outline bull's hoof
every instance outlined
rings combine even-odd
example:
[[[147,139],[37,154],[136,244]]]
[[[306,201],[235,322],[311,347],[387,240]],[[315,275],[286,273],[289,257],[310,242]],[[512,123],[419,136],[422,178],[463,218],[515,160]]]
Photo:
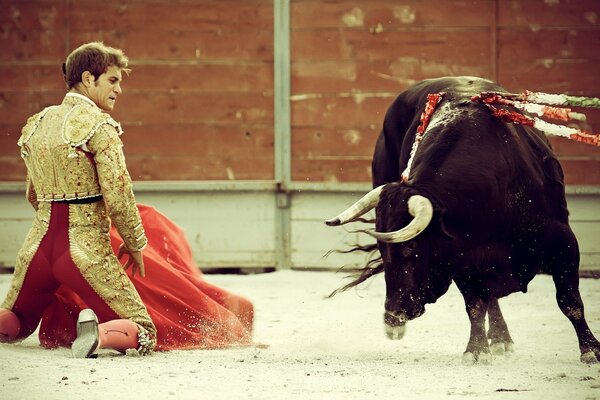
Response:
[[[505,345],[503,342],[496,342],[498,343],[493,343],[490,345],[490,349],[491,353],[495,356],[502,356],[504,355],[506,350]]]
[[[391,326],[386,324],[385,327],[385,332],[388,338],[392,340],[398,340],[403,338],[406,332],[406,324],[398,325],[400,326]]]
[[[491,365],[493,360],[493,357],[491,353],[480,353],[477,360],[478,363],[484,365]]]
[[[490,350],[492,355],[497,356],[502,356],[507,355],[514,352],[514,344],[510,342],[497,342],[490,344]]]
[[[476,363],[476,359],[474,354],[470,352],[464,352],[462,358],[462,364],[465,366],[470,366],[475,364]]]
[[[462,358],[462,364],[465,366],[470,366],[476,364],[487,365],[491,365],[493,360],[492,354],[484,352],[480,353],[464,352]]]
[[[505,344],[505,352],[510,353],[514,353],[515,351],[514,347],[514,343],[510,342],[506,343]]]
[[[595,364],[599,362],[598,358],[597,358],[595,353],[592,351],[587,351],[589,352],[582,353],[580,357],[581,362],[585,363],[586,364]]]

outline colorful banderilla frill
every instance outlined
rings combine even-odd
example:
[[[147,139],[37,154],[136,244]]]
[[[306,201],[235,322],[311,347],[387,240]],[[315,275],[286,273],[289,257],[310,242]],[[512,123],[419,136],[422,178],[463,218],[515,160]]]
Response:
[[[409,176],[413,160],[417,150],[422,140],[431,118],[437,106],[442,99],[445,93],[443,92],[428,94],[425,108],[420,117],[420,123],[417,129],[415,139],[412,146],[409,161],[408,159],[407,166],[401,176],[403,181],[407,181]]]
[[[600,146],[600,134],[595,134],[574,128],[548,122],[536,117],[531,117],[519,112],[496,107],[495,105],[507,105],[531,114],[555,120],[566,121],[572,120],[585,121],[586,117],[583,113],[574,112],[569,108],[552,106],[548,105],[575,106],[593,108],[600,108],[600,99],[596,98],[569,96],[562,94],[550,94],[526,91],[521,94],[490,92],[484,92],[470,100],[482,102],[492,111],[493,115],[504,121],[533,127],[549,135],[565,137],[572,140],[593,145]]]

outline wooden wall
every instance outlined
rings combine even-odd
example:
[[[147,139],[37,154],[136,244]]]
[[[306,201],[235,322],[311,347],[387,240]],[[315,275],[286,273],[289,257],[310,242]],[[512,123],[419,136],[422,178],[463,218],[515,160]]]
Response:
[[[134,180],[270,180],[274,178],[273,2],[266,0],[2,0],[0,10],[0,181],[21,181],[25,174],[15,143],[26,118],[46,105],[59,102],[64,94],[60,66],[70,49],[90,40],[101,40],[110,45],[123,48],[130,57],[134,72],[126,80],[114,116],[123,123],[126,157]],[[600,97],[598,63],[600,56],[600,0],[329,0],[291,0],[291,57],[292,179],[301,182],[369,181],[372,148],[387,106],[397,94],[417,79],[446,75],[477,75],[497,80],[512,92],[526,89]],[[559,139],[552,140],[563,164],[569,185],[600,185],[600,149]],[[590,129],[600,133],[600,112],[590,112]]]
[[[20,128],[28,116],[48,104],[60,102],[64,93],[60,67],[69,51],[82,43],[98,40],[123,49],[130,58],[133,71],[123,84],[124,93],[118,100],[114,115],[122,124],[126,133],[123,137],[128,164],[132,177],[138,180],[273,179],[273,6],[271,1],[186,1],[152,0],[148,1],[92,0],[3,0],[0,15],[0,56],[2,60],[0,67],[0,180],[21,180],[25,174],[15,147]]]
[[[387,107],[397,93],[419,79],[448,75],[474,75],[494,79],[512,91],[530,90],[600,97],[600,1],[487,0],[457,1],[416,0],[412,1],[356,1],[344,0],[325,2],[314,0],[292,1],[292,71],[293,177],[297,180],[369,181],[370,177],[369,163],[374,142]],[[600,149],[558,139],[552,141],[562,160],[568,185],[597,185],[600,181]],[[600,111],[586,111],[590,118],[588,129],[600,133]]]

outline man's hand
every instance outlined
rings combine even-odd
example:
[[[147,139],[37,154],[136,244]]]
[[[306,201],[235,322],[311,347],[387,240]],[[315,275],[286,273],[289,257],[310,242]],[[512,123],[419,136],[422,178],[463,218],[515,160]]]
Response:
[[[132,266],[132,278],[136,273],[139,269],[139,274],[141,277],[145,277],[145,271],[142,254],[142,251],[129,251],[123,243],[119,248],[118,257],[120,260],[123,255],[127,254],[129,257],[124,267],[125,270]]]

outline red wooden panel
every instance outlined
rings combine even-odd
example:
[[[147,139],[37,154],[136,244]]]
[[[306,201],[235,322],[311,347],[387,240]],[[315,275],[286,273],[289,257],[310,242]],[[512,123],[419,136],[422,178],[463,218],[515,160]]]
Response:
[[[375,125],[359,129],[344,129],[324,127],[298,127],[293,130],[292,141],[292,156],[296,159],[316,160],[320,159],[345,157],[350,158],[371,159],[377,137],[380,131],[380,125]]]
[[[43,92],[43,93],[17,93],[0,92],[0,123],[5,124],[18,125],[23,126],[29,117],[38,112],[47,106],[60,103],[64,97],[64,93]]]
[[[554,137],[550,137],[549,139],[552,145],[553,150],[558,156],[567,158],[572,157],[580,157],[600,159],[600,147],[573,141],[566,138]]]
[[[63,64],[58,62],[52,65],[28,64],[23,65],[15,64],[4,64],[0,65],[0,92],[66,92],[66,85],[64,81],[61,66]]]
[[[138,180],[254,180],[273,179],[273,162],[267,158],[258,158],[251,154],[243,156],[233,156],[225,154],[217,156],[199,157],[182,153],[172,155],[140,156],[127,156],[127,165],[132,179]]]
[[[45,60],[60,61],[66,54],[66,46],[67,32],[66,15],[67,1],[43,1],[39,0],[31,1],[6,0],[1,3],[0,22],[1,29],[0,40],[0,60],[16,60],[20,61],[27,60]]]
[[[152,64],[138,64],[134,62],[132,66],[133,72],[124,80],[123,89],[127,94],[133,91],[140,91],[199,92],[229,93],[233,96],[240,92],[253,93],[258,96],[266,93],[271,97],[273,92],[273,65],[267,62],[224,64],[197,64],[193,65],[173,63],[168,65]]]
[[[533,59],[570,60],[600,60],[600,30],[588,31],[572,29],[567,31],[557,30],[553,31],[543,30],[536,32],[524,32],[517,30],[501,29],[498,36],[499,55],[506,63],[521,63]]]
[[[565,185],[598,185],[600,181],[600,160],[566,160],[560,160],[565,176]]]
[[[21,129],[24,124],[24,121],[23,124],[0,124],[0,156],[19,156],[19,147],[17,146],[17,142],[21,134]]]
[[[24,182],[26,178],[26,171],[25,164],[19,156],[0,156],[0,180],[5,181],[20,181]]]
[[[228,155],[234,157],[245,157],[248,153],[257,158],[264,158],[273,161],[273,149],[274,143],[272,127],[250,127],[241,125],[229,126],[210,126],[199,124],[164,124],[160,125],[124,126],[125,133],[122,137],[127,155],[171,155],[183,153],[188,156],[194,156],[199,158],[209,156],[221,156]]]
[[[271,1],[257,0],[231,1],[198,0],[178,1],[167,0],[135,1],[105,0],[100,2],[96,0],[78,0],[72,2],[70,17],[72,30],[104,30],[114,25],[117,18],[119,27],[126,31],[145,27],[153,27],[163,30],[193,30],[197,29],[206,30],[232,29],[239,30],[269,30],[272,25],[273,17],[273,6]]]
[[[292,16],[291,21],[293,30],[306,29],[341,28],[358,28],[375,29],[380,25],[383,30],[432,27],[488,27],[492,16],[492,3],[488,0],[474,0],[466,2],[459,0],[410,0],[406,1],[388,0],[353,1],[347,0],[325,2],[312,0],[305,1],[297,0],[292,2],[291,7]]]
[[[292,64],[292,93],[329,93],[358,91],[359,92],[390,92],[398,94],[409,86],[423,79],[444,76],[453,76],[462,75],[486,77],[490,75],[489,65],[482,59],[475,60],[476,64],[471,65],[433,60],[420,59],[408,57],[394,60],[362,61],[341,61],[337,60],[296,62]]]
[[[529,62],[525,61],[518,64],[501,62],[498,69],[499,82],[509,90],[520,91],[525,89],[550,93],[564,93],[573,95],[600,96],[599,78],[597,74],[598,62],[564,62],[560,61],[547,64],[530,60]]]
[[[272,30],[242,31],[235,30],[219,31],[186,30],[176,31],[169,31],[154,27],[140,27],[134,30],[116,29],[111,25],[112,29],[71,31],[71,41],[76,46],[94,40],[100,40],[111,46],[123,49],[130,59],[157,60],[184,60],[193,61],[216,60],[234,62],[241,60],[255,60],[268,61],[273,59],[273,35]]]
[[[178,94],[144,92],[142,93],[125,93],[117,99],[117,104],[113,113],[116,119],[125,124],[198,123],[230,125],[246,124],[251,125],[273,125],[273,99],[269,96],[257,96],[249,94],[222,95],[218,94],[192,94],[188,93]]]
[[[408,63],[409,67],[420,60],[433,61],[472,66],[489,64],[490,55],[489,42],[489,31],[485,29],[475,31],[453,31],[385,32],[374,34],[363,31],[336,31],[332,30],[298,31],[292,33],[292,60],[363,60],[367,61],[382,60],[392,62]]]
[[[540,26],[566,28],[580,28],[589,27],[594,29],[598,27],[598,17],[600,14],[600,3],[596,0],[567,0],[559,1],[537,0],[514,0],[508,1],[498,0],[501,6],[498,9],[498,24],[504,26],[518,26],[533,30],[539,29]]]
[[[393,100],[396,96],[396,94],[368,97],[358,94],[351,97],[346,97],[326,96],[314,98],[309,98],[292,102],[292,128],[303,126],[347,128],[359,128],[371,126],[381,126],[385,113]]]
[[[566,93],[578,95],[600,95],[600,78],[597,73],[600,50],[600,31],[586,32],[574,30],[568,31],[544,31],[524,34],[518,31],[510,30],[501,30],[499,37],[499,50],[498,73],[499,81],[506,87],[510,87],[512,91],[525,89],[558,93]]]
[[[371,164],[370,160],[360,160],[348,159],[330,160],[326,159],[312,160],[301,160],[293,160],[293,171],[292,178],[296,181],[308,182],[312,181],[317,182],[321,181],[330,182],[350,182],[371,181]]]

